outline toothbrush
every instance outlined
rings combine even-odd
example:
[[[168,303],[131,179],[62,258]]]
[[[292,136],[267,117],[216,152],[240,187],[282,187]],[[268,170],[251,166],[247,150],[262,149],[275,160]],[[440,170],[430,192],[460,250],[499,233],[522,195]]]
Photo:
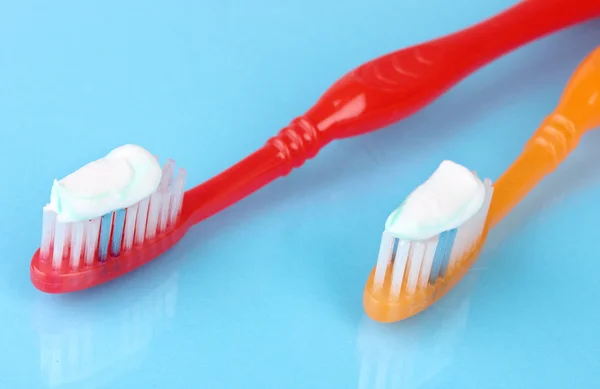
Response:
[[[529,0],[520,3],[489,19],[459,32],[388,54],[364,64],[348,73],[331,86],[315,105],[272,138],[260,149],[217,176],[183,194],[185,171],[181,170],[183,177],[176,182],[167,178],[154,198],[154,207],[150,198],[137,204],[137,209],[120,210],[83,224],[61,225],[49,214],[44,214],[41,245],[31,260],[30,275],[35,287],[47,293],[73,292],[98,285],[120,276],[154,259],[180,240],[190,227],[244,198],[277,178],[285,175],[317,154],[324,146],[333,141],[367,133],[401,120],[424,107],[471,73],[503,55],[534,40],[567,27],[600,16],[600,3],[596,0]],[[109,250],[109,257],[98,259],[97,249]],[[165,168],[174,169],[172,161]]]
[[[527,143],[522,153],[492,187],[491,180],[484,180],[486,191],[484,204],[474,216],[456,229],[447,231],[424,242],[398,240],[385,230],[383,234],[378,262],[368,279],[364,293],[363,302],[366,313],[373,319],[380,322],[395,322],[411,317],[432,305],[453,287],[466,273],[476,260],[486,238],[488,230],[500,222],[504,216],[520,202],[532,188],[559,165],[577,145],[582,135],[588,131],[600,126],[600,46],[579,65],[570,79],[556,108],[545,120]],[[398,246],[394,255],[392,243]]]

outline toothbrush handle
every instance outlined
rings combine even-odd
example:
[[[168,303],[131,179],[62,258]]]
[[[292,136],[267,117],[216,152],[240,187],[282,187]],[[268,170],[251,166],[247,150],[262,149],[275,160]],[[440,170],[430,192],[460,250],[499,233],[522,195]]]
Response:
[[[503,175],[496,182],[488,217],[490,227],[494,226],[509,212],[547,175],[554,171],[563,160],[574,150],[583,134],[588,131],[600,126],[600,46],[583,60],[571,77],[554,112],[545,119],[542,124],[527,143],[522,153]]]
[[[221,174],[186,193],[182,211],[192,225],[238,201],[277,178],[288,174],[292,169],[300,166],[308,159],[313,157],[326,145],[332,141],[368,133],[403,119],[421,109],[474,71],[506,53],[545,35],[600,15],[600,0],[526,0],[483,22],[453,34],[397,51],[365,63],[342,77],[325,92],[315,105],[268,141],[265,146]]]

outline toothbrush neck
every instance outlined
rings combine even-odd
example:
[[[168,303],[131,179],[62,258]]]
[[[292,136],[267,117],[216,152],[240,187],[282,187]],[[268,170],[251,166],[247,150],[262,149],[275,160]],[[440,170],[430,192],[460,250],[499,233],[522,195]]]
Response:
[[[494,186],[494,193],[488,216],[490,229],[498,223],[547,175],[554,171],[558,166],[575,148],[579,142],[582,132],[576,127],[574,123],[563,116],[556,114],[551,114],[542,124],[527,143],[522,153],[497,181]]]
[[[182,212],[182,217],[186,222],[190,226],[208,218],[253,193],[278,178],[289,174],[293,169],[303,165],[305,161],[315,156],[321,148],[331,141],[320,132],[305,117],[295,119],[275,136],[268,140],[264,146],[220,174],[201,184],[189,190],[185,194]]]

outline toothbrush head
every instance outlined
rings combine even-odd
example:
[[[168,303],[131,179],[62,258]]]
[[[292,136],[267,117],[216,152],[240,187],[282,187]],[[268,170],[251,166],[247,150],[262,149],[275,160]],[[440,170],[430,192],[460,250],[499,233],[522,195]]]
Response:
[[[181,239],[187,230],[189,215],[184,209],[184,192],[186,171],[180,167],[175,177],[175,161],[169,160],[163,166],[161,180],[157,190],[148,197],[124,209],[116,210],[94,219],[74,222],[60,222],[53,211],[45,208],[43,212],[41,245],[31,259],[30,274],[32,282],[37,289],[47,293],[65,293],[86,289],[108,281],[139,267],[160,255]]]
[[[457,228],[446,231],[425,241],[411,241],[398,239],[387,230],[383,232],[377,263],[366,283],[363,299],[364,308],[368,316],[379,322],[396,322],[413,316],[426,309],[438,300],[462,278],[477,258],[487,235],[487,216],[494,188],[489,178],[483,181],[485,189],[485,198],[482,206],[472,217]]]
[[[556,108],[544,121],[527,144],[523,153],[499,180],[493,205],[491,201],[493,190],[490,180],[484,180],[486,193],[483,205],[474,216],[456,229],[446,231],[426,241],[411,241],[399,240],[388,231],[383,233],[377,265],[369,277],[365,289],[363,302],[366,313],[377,322],[394,322],[408,318],[422,311],[434,303],[459,282],[477,259],[486,237],[488,228],[494,225],[543,177],[555,168],[575,147],[583,133],[600,126],[600,46],[584,59],[571,76]]]

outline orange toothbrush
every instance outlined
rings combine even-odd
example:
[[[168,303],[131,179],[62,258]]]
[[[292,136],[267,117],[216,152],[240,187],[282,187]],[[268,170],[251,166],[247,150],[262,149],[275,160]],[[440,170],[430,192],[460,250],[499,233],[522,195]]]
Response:
[[[600,47],[597,47],[579,66],[570,79],[556,108],[543,122],[525,146],[523,152],[493,186],[489,180],[485,180],[486,196],[483,206],[478,213],[458,228],[443,233],[425,241],[403,241],[385,231],[383,235],[378,262],[368,278],[365,288],[363,302],[366,313],[373,319],[380,322],[395,322],[411,317],[432,305],[455,285],[475,262],[484,244],[488,229],[492,228],[513,208],[521,201],[532,188],[559,165],[577,145],[582,135],[588,131],[600,126]]]

